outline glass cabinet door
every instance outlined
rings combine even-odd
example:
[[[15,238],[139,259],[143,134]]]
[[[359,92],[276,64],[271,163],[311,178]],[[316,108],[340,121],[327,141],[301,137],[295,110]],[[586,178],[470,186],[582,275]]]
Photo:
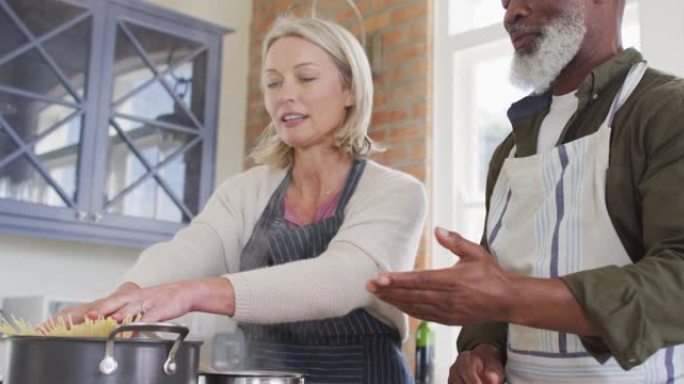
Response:
[[[0,85],[0,201],[22,202],[51,207],[69,208],[71,212],[79,207],[78,172],[81,157],[81,141],[85,112],[85,99],[88,92],[86,79],[92,26],[92,16],[88,9],[58,1],[20,0],[0,0]]]
[[[112,76],[109,95],[109,112],[104,154],[103,197],[101,211],[104,218],[129,217],[176,223],[188,223],[198,212],[201,199],[201,178],[205,152],[204,139],[209,129],[205,121],[208,62],[208,47],[200,41],[189,39],[182,35],[147,26],[140,20],[123,17],[115,22],[115,38],[112,49]]]
[[[211,193],[213,185],[222,38],[229,30],[138,0],[0,0],[0,232],[5,232],[138,247],[169,239],[196,215]]]

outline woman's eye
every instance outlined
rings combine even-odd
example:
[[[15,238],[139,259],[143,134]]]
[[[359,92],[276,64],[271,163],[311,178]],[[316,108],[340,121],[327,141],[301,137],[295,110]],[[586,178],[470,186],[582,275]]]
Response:
[[[268,81],[270,82],[266,82],[266,87],[269,89],[273,89],[277,87],[280,83],[280,81]]]
[[[306,83],[311,82],[317,79],[314,77],[304,77],[299,79],[301,80],[299,81]]]

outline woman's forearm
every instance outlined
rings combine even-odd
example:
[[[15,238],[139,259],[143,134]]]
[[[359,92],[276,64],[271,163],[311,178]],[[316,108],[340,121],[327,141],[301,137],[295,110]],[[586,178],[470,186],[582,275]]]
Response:
[[[193,297],[192,311],[197,311],[230,316],[233,316],[235,312],[235,296],[232,284],[228,278],[220,277],[214,278],[207,278],[195,280],[188,282],[188,289],[191,290]]]

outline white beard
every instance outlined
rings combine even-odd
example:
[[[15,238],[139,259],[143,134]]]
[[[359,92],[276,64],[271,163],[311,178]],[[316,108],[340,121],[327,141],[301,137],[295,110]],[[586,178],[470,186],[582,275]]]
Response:
[[[565,14],[558,17],[548,24],[538,29],[541,33],[536,45],[531,52],[524,52],[516,51],[512,63],[510,80],[513,84],[524,89],[532,89],[534,94],[542,94],[550,88],[551,84],[578,53],[586,32],[582,3],[578,2],[569,6]],[[527,29],[523,26],[515,26],[512,28]]]

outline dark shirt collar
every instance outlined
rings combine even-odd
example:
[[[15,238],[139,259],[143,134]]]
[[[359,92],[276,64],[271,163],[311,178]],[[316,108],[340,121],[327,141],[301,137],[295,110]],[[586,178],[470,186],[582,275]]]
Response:
[[[614,56],[610,59],[596,67],[585,79],[580,85],[576,93],[579,101],[580,108],[591,100],[599,97],[603,92],[616,78],[624,76],[634,64],[643,61],[643,57],[638,51],[633,48],[629,48]]]

